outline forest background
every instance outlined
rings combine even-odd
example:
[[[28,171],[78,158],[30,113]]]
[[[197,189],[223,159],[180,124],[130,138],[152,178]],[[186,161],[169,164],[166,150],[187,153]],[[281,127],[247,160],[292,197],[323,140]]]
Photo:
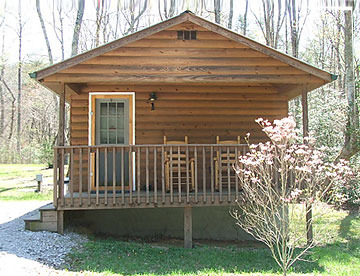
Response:
[[[359,96],[360,34],[360,14],[359,1],[351,0],[188,0],[181,1],[171,0],[38,0],[28,1],[1,0],[0,5],[0,163],[50,163],[53,155],[52,148],[56,143],[58,130],[58,97],[29,78],[28,73],[42,68],[121,37],[179,14],[185,10],[190,10],[196,14],[241,34],[279,50],[338,76],[337,80],[309,94],[309,127],[319,144],[327,153],[329,160],[343,157],[351,160],[354,166],[359,166],[360,135],[358,101]],[[302,129],[301,96],[289,101],[289,110],[295,117],[299,129]]]

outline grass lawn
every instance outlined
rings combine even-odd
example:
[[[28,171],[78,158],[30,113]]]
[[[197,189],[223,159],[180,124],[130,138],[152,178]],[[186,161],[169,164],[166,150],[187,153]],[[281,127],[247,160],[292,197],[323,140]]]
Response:
[[[51,189],[45,189],[45,191],[41,193],[36,193],[34,192],[37,187],[36,183],[35,178],[37,174],[43,174],[44,184],[47,182],[52,181],[52,169],[47,169],[45,165],[39,164],[0,164],[0,200],[52,200],[52,193]]]
[[[147,243],[140,241],[123,241],[112,238],[93,237],[84,246],[84,248],[73,251],[69,257],[68,270],[83,275],[216,275],[283,275],[272,258],[268,248],[243,248],[239,245],[207,245],[203,243],[196,243],[196,247],[190,250],[172,245],[165,241],[160,243]],[[345,211],[338,211],[331,208],[328,215],[322,217],[320,223],[329,225],[323,232],[326,240],[326,245],[312,249],[312,255],[307,257],[310,261],[297,262],[291,269],[290,275],[329,275],[358,276],[360,271],[360,217]]]

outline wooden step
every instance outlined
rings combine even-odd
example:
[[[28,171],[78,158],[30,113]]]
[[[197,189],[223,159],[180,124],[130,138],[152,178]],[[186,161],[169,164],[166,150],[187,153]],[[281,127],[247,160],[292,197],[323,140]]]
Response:
[[[52,204],[51,204],[44,206],[39,209],[39,213],[31,217],[24,220],[25,222],[25,228],[26,230],[35,231],[44,231],[57,232],[57,212],[55,208]]]
[[[41,222],[39,219],[38,221],[34,220],[35,221],[25,221],[25,228],[26,230],[35,231],[42,231],[57,232],[57,222]]]

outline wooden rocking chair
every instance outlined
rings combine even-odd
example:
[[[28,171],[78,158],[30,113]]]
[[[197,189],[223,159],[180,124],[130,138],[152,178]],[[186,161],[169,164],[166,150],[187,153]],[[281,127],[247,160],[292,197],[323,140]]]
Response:
[[[186,151],[178,147],[173,147],[172,151],[166,150],[164,154],[165,164],[164,162],[165,169],[165,173],[166,191],[170,191],[170,187],[176,188],[180,190],[185,185],[184,191],[186,191],[187,179],[187,175],[189,178],[189,189],[190,191],[194,190],[195,186],[194,179],[194,159],[186,155]],[[166,136],[164,136],[164,144],[170,144],[175,145],[188,144],[188,138],[186,135],[184,141],[168,141]]]
[[[223,151],[217,150],[216,153],[216,157],[214,158],[215,164],[215,189],[219,191],[220,182],[225,184],[226,183],[225,187],[228,187],[228,180],[229,182],[228,173],[228,169],[230,166],[230,186],[236,186],[236,178],[237,176],[233,167],[236,161],[236,156],[235,152],[227,153],[227,151]],[[237,140],[225,140],[221,141],[218,135],[216,138],[216,144],[226,145],[233,144],[240,144],[240,136],[237,136]],[[239,156],[239,152],[237,156]]]

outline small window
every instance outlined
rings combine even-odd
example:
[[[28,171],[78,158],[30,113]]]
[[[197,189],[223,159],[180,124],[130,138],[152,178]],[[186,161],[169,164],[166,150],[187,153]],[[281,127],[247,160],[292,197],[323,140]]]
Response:
[[[180,40],[196,40],[197,38],[197,36],[196,31],[178,31],[177,34],[177,38]]]

